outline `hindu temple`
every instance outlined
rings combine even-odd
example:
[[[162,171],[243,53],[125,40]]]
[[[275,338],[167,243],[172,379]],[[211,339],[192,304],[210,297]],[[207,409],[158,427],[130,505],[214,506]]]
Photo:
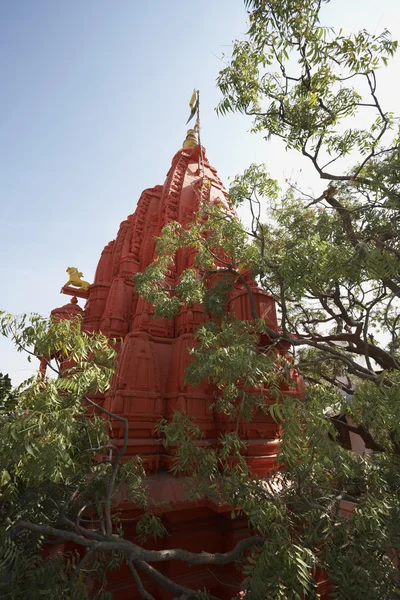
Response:
[[[210,163],[194,131],[190,129],[182,147],[174,156],[164,183],[143,191],[137,203],[136,210],[121,222],[116,238],[105,245],[99,260],[93,283],[82,282],[82,273],[72,267],[68,271],[70,278],[61,291],[73,297],[70,303],[52,312],[53,316],[64,319],[80,313],[86,331],[100,331],[111,338],[121,339],[117,371],[114,376],[111,391],[101,400],[105,409],[129,419],[128,456],[140,455],[145,461],[151,491],[154,496],[169,503],[169,508],[162,516],[168,535],[155,543],[155,548],[184,548],[191,551],[227,552],[241,539],[249,534],[245,518],[232,518],[230,508],[209,497],[195,504],[185,500],[181,480],[170,474],[171,456],[162,445],[154,430],[155,424],[163,417],[168,419],[176,410],[183,410],[203,431],[205,440],[212,441],[233,425],[212,409],[213,390],[207,382],[197,386],[185,383],[185,369],[190,359],[188,350],[195,342],[195,329],[207,318],[201,305],[185,306],[175,319],[154,318],[154,308],[135,292],[133,276],[147,267],[155,259],[155,239],[167,223],[174,219],[185,226],[197,211],[199,202],[199,185],[201,178],[206,177],[211,184],[200,188],[206,202],[222,201],[232,211],[227,193],[215,169]],[[220,598],[233,598],[239,589],[240,577],[234,566],[189,566],[177,561],[168,561],[157,567],[176,582],[192,589],[206,589]],[[252,471],[263,477],[275,464],[280,432],[279,427],[269,416],[260,415],[242,425],[240,433],[247,443],[247,461]],[[275,300],[248,276],[248,283],[252,289],[258,313],[271,328],[277,329]],[[118,600],[140,597],[129,572],[122,570],[111,575],[111,591]],[[230,300],[229,309],[241,319],[251,319],[248,292],[239,282]],[[180,249],[176,256],[172,277],[178,279],[183,270],[192,264],[193,257],[190,249]],[[124,531],[128,538],[135,540],[135,523],[138,513],[135,507],[125,504],[124,508]],[[146,589],[157,599],[172,598],[171,594],[145,579]],[[301,383],[294,372],[292,385],[287,394],[301,394]],[[122,432],[115,423],[112,444],[122,445]],[[77,297],[87,301],[83,308],[79,306]]]

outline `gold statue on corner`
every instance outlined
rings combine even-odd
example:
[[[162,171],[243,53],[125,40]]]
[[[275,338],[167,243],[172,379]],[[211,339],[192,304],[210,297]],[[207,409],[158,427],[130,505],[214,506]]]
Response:
[[[67,282],[64,287],[70,285],[81,288],[84,290],[88,290],[90,284],[82,279],[83,273],[79,271],[76,267],[68,267],[66,270],[69,276],[69,280]]]

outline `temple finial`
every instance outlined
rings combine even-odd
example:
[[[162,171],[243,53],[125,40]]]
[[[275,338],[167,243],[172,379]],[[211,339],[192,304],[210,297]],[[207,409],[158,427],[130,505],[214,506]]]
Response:
[[[198,145],[198,142],[195,130],[194,129],[190,129],[187,131],[187,135],[185,140],[183,144],[183,149],[189,149],[193,148]]]
[[[190,100],[189,105],[191,112],[186,124],[196,115],[196,123],[193,129],[188,130],[186,138],[183,145],[183,149],[191,149],[198,145],[199,145],[200,149],[198,155],[198,171],[204,175],[204,166],[203,153],[201,144],[200,127],[200,94],[199,90],[194,89]]]

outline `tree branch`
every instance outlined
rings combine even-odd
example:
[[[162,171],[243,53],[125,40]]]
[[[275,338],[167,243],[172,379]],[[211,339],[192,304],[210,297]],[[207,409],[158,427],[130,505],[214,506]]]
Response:
[[[131,560],[128,559],[127,562],[130,571],[134,578],[138,588],[140,594],[144,600],[155,600],[153,596],[145,589],[141,580]]]
[[[338,429],[341,428],[358,435],[362,438],[365,444],[366,448],[376,451],[380,452],[384,452],[386,449],[373,438],[372,434],[361,425],[355,426],[336,418],[331,418],[331,420]]]
[[[182,600],[198,599],[204,596],[204,592],[200,591],[201,590],[196,591],[186,587],[177,584],[150,565],[144,561],[136,561],[135,563],[138,567],[155,581],[159,586],[176,595]],[[212,600],[220,600],[220,599],[211,595],[207,596]]]
[[[86,396],[83,398],[90,404],[103,413],[118,421],[122,422],[124,425],[124,440],[122,449],[120,451],[113,447],[115,454],[115,458],[112,467],[112,471],[105,498],[105,521],[106,533],[109,538],[112,534],[111,505],[116,479],[120,465],[121,457],[125,454],[128,443],[129,424],[127,419],[121,416],[111,412],[94,402]]]

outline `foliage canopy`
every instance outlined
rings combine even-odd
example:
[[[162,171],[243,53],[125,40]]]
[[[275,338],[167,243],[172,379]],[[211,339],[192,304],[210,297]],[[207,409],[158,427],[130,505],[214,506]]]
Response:
[[[185,477],[189,497],[195,500],[207,493],[229,503],[234,514],[246,514],[252,534],[226,554],[192,554],[183,549],[151,551],[126,539],[114,505],[114,490],[124,484],[129,498],[144,510],[137,530],[141,539],[164,534],[162,520],[156,516],[140,460],[121,463],[123,451],[109,444],[105,417],[125,419],[107,413],[95,399],[108,387],[115,357],[113,348],[103,336],[82,333],[79,321],[52,323],[35,316],[28,322],[2,315],[2,333],[13,338],[18,348],[46,358],[60,377],[31,379],[0,407],[0,436],[7,441],[0,455],[1,512],[0,583],[6,597],[19,598],[29,589],[38,597],[59,593],[66,598],[86,598],[89,575],[95,597],[105,597],[106,570],[127,563],[141,595],[148,600],[152,598],[143,586],[138,570],[181,598],[202,596],[167,579],[153,564],[172,558],[194,564],[227,564],[235,560],[246,577],[244,584],[249,600],[318,598],[316,577],[323,568],[332,583],[332,599],[388,600],[398,594],[393,557],[400,546],[400,381],[399,332],[400,260],[399,227],[400,193],[398,175],[400,166],[398,121],[379,103],[376,71],[390,60],[397,47],[386,30],[381,34],[337,32],[321,24],[324,3],[317,0],[246,0],[250,24],[245,40],[235,42],[228,66],[219,74],[220,114],[236,110],[252,117],[254,131],[262,131],[267,139],[276,136],[311,163],[323,184],[316,196],[302,193],[294,182],[283,191],[262,165],[252,165],[232,182],[229,196],[236,207],[247,203],[251,224],[247,230],[225,203],[200,204],[197,218],[186,228],[175,222],[168,223],[157,243],[158,258],[135,281],[137,291],[154,304],[157,315],[172,316],[185,304],[202,303],[210,320],[200,328],[187,377],[192,384],[207,379],[215,386],[215,407],[235,422],[237,428],[222,438],[218,447],[198,444],[202,432],[181,413],[157,426],[165,444],[176,448],[173,470]],[[248,472],[238,428],[243,418],[251,419],[255,411],[269,412],[283,427],[279,463],[285,466],[262,480]],[[280,330],[271,329],[258,315],[247,273],[275,297],[279,310]],[[240,322],[226,310],[230,292],[239,281],[246,287],[253,319]],[[185,271],[174,290],[169,284],[168,271],[180,247],[196,249],[194,267]],[[56,554],[45,561],[41,548],[48,537],[81,546],[83,554]],[[295,367],[308,384],[305,399],[282,394],[282,384]],[[339,433],[360,435],[367,450],[358,456],[339,443]],[[354,513],[349,520],[341,512],[342,501],[353,503]],[[84,518],[88,507],[99,516],[89,529]],[[267,384],[272,402],[268,405],[259,390]],[[268,212],[264,222],[261,207]]]

